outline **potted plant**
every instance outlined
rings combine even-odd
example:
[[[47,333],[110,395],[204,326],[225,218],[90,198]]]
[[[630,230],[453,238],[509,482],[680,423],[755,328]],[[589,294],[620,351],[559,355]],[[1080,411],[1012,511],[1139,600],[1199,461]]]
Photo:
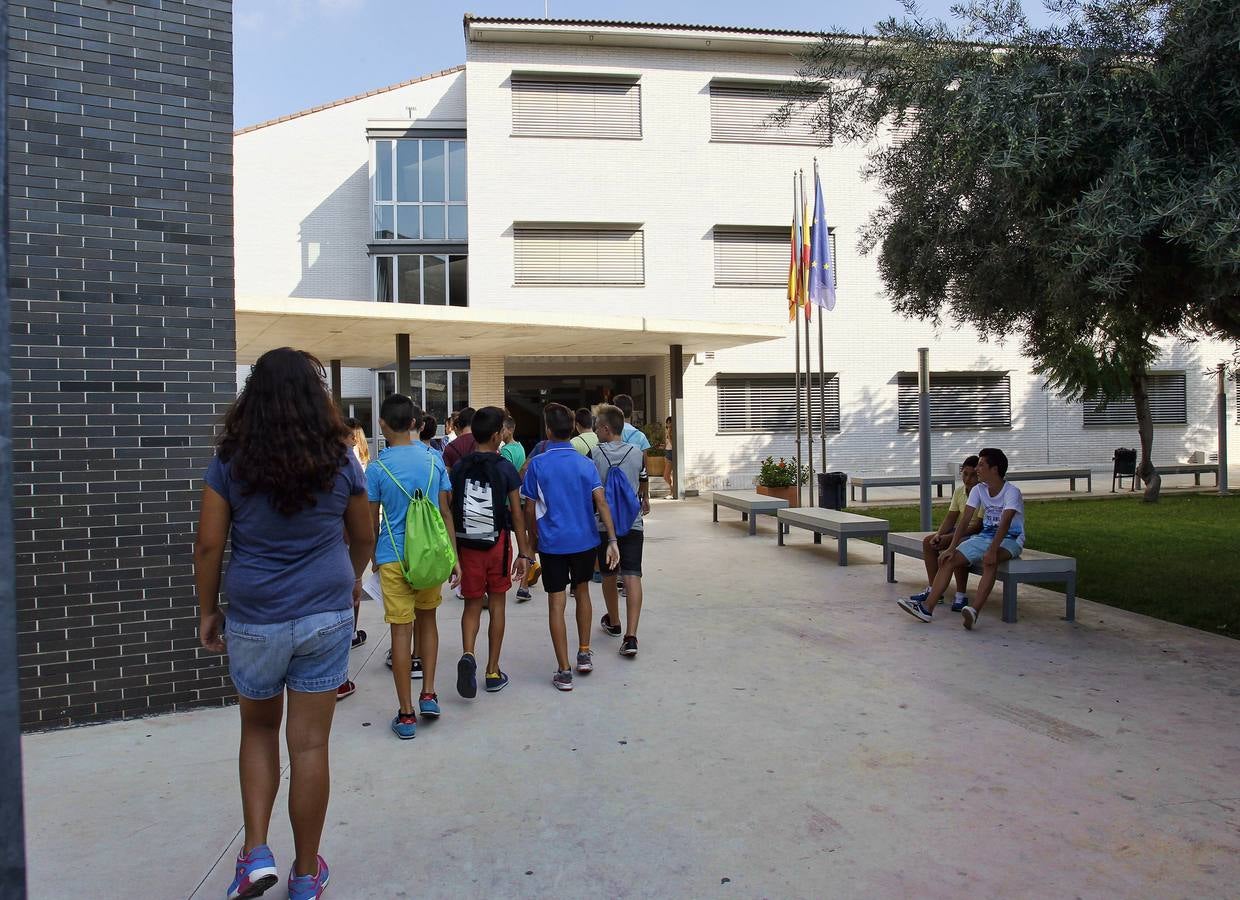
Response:
[[[665,429],[662,423],[656,422],[651,422],[644,425],[640,429],[650,443],[650,449],[647,455],[647,475],[657,477],[664,477],[666,469],[666,460],[664,455],[666,443]]]
[[[782,457],[777,460],[771,455],[762,461],[757,486],[757,493],[787,500],[790,507],[799,507],[798,486],[808,482],[808,467],[799,467],[795,460],[787,460]]]

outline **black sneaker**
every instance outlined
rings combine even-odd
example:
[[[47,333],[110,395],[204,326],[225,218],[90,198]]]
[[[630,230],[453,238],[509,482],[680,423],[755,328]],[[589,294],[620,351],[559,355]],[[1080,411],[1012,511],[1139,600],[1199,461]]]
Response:
[[[532,598],[531,592],[528,587],[522,586],[517,588],[516,593],[516,601],[519,603],[529,602]]]
[[[459,695],[468,699],[476,698],[477,688],[476,677],[477,663],[472,653],[464,653],[458,662],[456,687]]]
[[[366,643],[367,637],[366,631],[360,629],[355,631],[354,637],[351,642],[351,649],[355,649],[362,646]]]
[[[619,653],[623,655],[631,657],[637,655],[638,649],[638,643],[637,638],[633,635],[629,635],[624,637]]]
[[[424,676],[422,663],[421,659],[415,656],[411,660],[411,680],[421,680]]]
[[[622,628],[619,624],[613,625],[610,620],[609,614],[605,613],[600,620],[601,626],[606,633],[612,636],[620,636],[622,633]]]

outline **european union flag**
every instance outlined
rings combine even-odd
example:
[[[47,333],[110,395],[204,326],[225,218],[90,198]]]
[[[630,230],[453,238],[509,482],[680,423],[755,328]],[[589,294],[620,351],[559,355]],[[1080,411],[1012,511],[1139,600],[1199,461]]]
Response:
[[[811,259],[809,275],[809,296],[812,303],[827,310],[833,310],[836,303],[835,280],[830,250],[829,230],[826,222],[822,187],[818,173],[815,170],[815,198],[813,216],[811,227]]]

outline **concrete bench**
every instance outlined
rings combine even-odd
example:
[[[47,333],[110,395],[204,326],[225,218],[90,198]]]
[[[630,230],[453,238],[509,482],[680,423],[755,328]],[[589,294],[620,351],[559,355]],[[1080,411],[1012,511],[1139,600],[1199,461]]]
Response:
[[[861,502],[866,502],[868,488],[903,486],[920,486],[920,475],[885,475],[883,476],[854,476],[850,478],[850,497],[852,501],[857,501],[856,488],[861,487]],[[935,486],[938,498],[944,497],[943,486],[955,487],[955,474],[939,475],[931,475],[931,484]]]
[[[718,523],[718,508],[722,506],[741,511],[743,521],[748,521],[749,525],[748,533],[752,535],[756,534],[756,520],[758,515],[766,515],[775,516],[778,511],[788,507],[788,501],[783,499],[757,493],[753,491],[714,491],[712,495],[712,521]]]
[[[1020,557],[1002,562],[998,567],[997,580],[1003,583],[1002,621],[1013,623],[1017,621],[1017,587],[1019,583],[1065,583],[1066,621],[1074,621],[1077,561],[1072,558],[1025,548]],[[923,559],[922,540],[929,532],[889,533],[884,551],[888,582],[895,583],[895,555],[900,554]],[[976,575],[983,573],[980,565],[971,566],[971,572]]]
[[[1075,491],[1077,479],[1087,479],[1087,491],[1092,493],[1092,470],[1085,467],[1079,468],[1048,468],[1009,470],[1004,480],[1017,482],[1022,481],[1049,480],[1070,480],[1070,490]]]
[[[814,534],[814,544],[821,544],[821,535],[826,534],[838,540],[838,566],[847,566],[847,543],[849,538],[856,538],[876,536],[880,537],[885,548],[890,523],[885,520],[832,509],[803,508],[798,509],[781,509],[776,514],[778,522],[777,533],[778,546],[784,546],[784,532],[793,526],[811,530]]]
[[[1215,480],[1215,484],[1218,485],[1219,471],[1219,465],[1215,463],[1176,463],[1178,464],[1154,465],[1160,475],[1173,474],[1193,474],[1195,485],[1201,485],[1201,474],[1213,473]]]

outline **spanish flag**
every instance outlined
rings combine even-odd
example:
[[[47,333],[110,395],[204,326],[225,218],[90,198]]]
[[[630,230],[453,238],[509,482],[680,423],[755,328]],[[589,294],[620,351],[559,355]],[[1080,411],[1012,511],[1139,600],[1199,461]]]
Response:
[[[788,277],[787,297],[788,301],[789,321],[795,321],[797,306],[799,305],[800,287],[802,281],[800,265],[801,252],[799,235],[802,229],[801,216],[801,209],[797,202],[796,185],[796,179],[794,174],[794,216],[791,224],[790,239],[790,261]]]
[[[811,221],[802,179],[801,204],[797,211],[801,234],[797,305],[804,308],[806,322],[811,321],[811,305],[809,301],[809,287],[811,268]]]

